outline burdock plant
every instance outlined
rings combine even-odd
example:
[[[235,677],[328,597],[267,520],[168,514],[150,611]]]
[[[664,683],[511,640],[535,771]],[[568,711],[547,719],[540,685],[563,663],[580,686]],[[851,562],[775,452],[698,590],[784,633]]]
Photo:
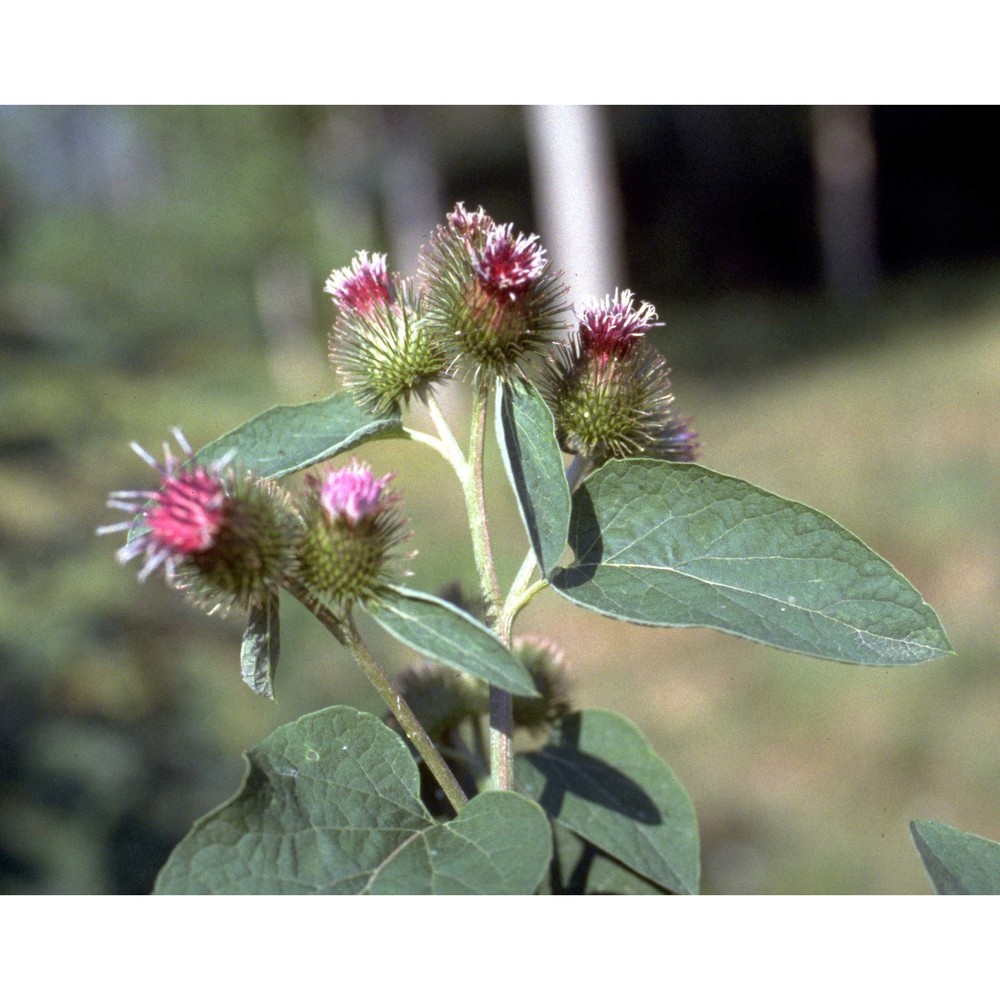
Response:
[[[119,559],[143,558],[142,579],[158,568],[202,605],[247,615],[241,658],[243,680],[257,693],[272,695],[281,593],[302,602],[354,658],[386,704],[383,718],[338,705],[285,725],[252,750],[243,788],[197,824],[174,851],[156,882],[164,893],[697,893],[700,867],[696,818],[685,789],[633,724],[617,714],[574,707],[564,654],[544,636],[514,634],[519,613],[543,590],[603,616],[662,628],[704,626],[815,657],[882,666],[919,663],[951,652],[942,625],[907,580],[848,531],[817,511],[696,463],[698,438],[675,406],[667,362],[649,340],[656,309],[624,289],[584,304],[573,317],[561,278],[538,239],[458,204],[429,238],[414,278],[391,274],[383,254],[360,252],[326,282],[334,309],[329,351],[342,388],[325,400],[271,409],[195,452],[177,435],[184,457],[145,458],[161,477],[156,488],[112,494],[109,503],[129,518],[104,530],[128,531]],[[454,475],[465,503],[479,592],[464,596],[452,586],[437,596],[404,586],[411,530],[391,472],[339,457],[385,437],[432,448]],[[500,580],[488,518],[483,457],[492,405],[495,434],[526,533],[525,558],[512,580]],[[395,678],[375,659],[356,623],[361,616],[412,650],[416,663]],[[438,388],[454,380],[471,383],[471,426],[463,444],[436,401]],[[427,408],[435,433],[408,428],[402,412],[413,405]],[[455,544],[441,524],[415,534],[418,545]],[[277,480],[310,469],[296,488],[279,487]],[[933,851],[939,831],[925,829],[922,850]],[[629,663],[613,666],[627,680]]]

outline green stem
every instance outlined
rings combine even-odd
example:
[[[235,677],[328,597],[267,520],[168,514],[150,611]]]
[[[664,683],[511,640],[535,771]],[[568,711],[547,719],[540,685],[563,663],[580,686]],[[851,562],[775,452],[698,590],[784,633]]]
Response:
[[[570,491],[572,494],[582,480],[591,469],[593,464],[591,459],[585,458],[581,458],[580,454],[575,454],[566,472],[567,481],[569,486]]]
[[[453,464],[453,457],[451,452],[446,443],[434,436],[411,428],[403,427],[403,432],[409,439],[426,445],[430,447],[441,455],[449,464]]]
[[[473,547],[481,587],[488,603],[490,621],[497,630],[502,620],[503,605],[486,516],[484,473],[484,452],[489,393],[489,383],[486,378],[480,378],[476,385],[473,398],[468,460],[471,473],[463,482],[467,511],[472,533]],[[513,786],[513,699],[511,693],[491,685],[489,689],[490,769],[493,787],[499,790],[510,790]]]
[[[477,383],[473,397],[472,415],[469,442],[469,461],[470,473],[463,483],[467,509],[472,535],[474,554],[481,586],[489,605],[489,620],[495,623],[501,611],[503,600],[500,590],[489,533],[485,506],[484,459],[485,431],[489,397],[489,382],[482,377]]]
[[[293,582],[287,589],[314,614],[317,618],[350,652],[385,704],[438,782],[456,813],[460,813],[468,801],[467,797],[433,741],[383,669],[375,659],[361,637],[351,616],[342,617],[314,598],[299,585]]]
[[[453,468],[462,485],[471,474],[470,468],[436,399],[433,395],[428,395],[424,401],[439,436],[439,440],[431,438],[423,442],[429,444],[433,441],[432,446],[441,453]],[[414,438],[419,441],[424,438]]]

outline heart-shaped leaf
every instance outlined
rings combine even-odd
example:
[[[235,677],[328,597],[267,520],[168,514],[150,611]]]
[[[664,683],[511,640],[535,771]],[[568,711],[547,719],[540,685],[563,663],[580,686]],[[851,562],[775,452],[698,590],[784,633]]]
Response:
[[[697,894],[700,872],[697,822],[691,800],[667,764],[654,752],[638,728],[627,719],[610,711],[588,710],[563,717],[553,728],[548,743],[540,750],[520,755],[515,760],[516,785],[537,801],[553,819],[642,876],[675,893]]]
[[[940,620],[907,580],[859,539],[825,515],[747,483],[692,464],[643,459],[611,461],[589,477],[575,493],[569,538],[576,562],[552,576],[552,586],[571,601],[609,616],[643,624],[665,626],[705,626],[786,649],[835,660],[876,665],[914,664],[952,652]]]
[[[469,894],[526,894],[535,891],[551,859],[551,832],[547,818],[538,806],[514,792],[491,792],[475,797],[454,821],[436,824],[420,801],[418,768],[404,741],[373,716],[340,705],[320,711],[277,729],[248,755],[249,769],[242,788],[231,800],[201,819],[173,852],[157,880],[155,892],[167,894]]]
[[[970,894],[987,895],[1000,894],[1000,842],[995,841],[964,832],[943,823],[932,821],[912,821],[910,831],[932,885],[938,894]]]
[[[370,603],[366,609],[381,627],[409,647],[429,658],[480,678],[495,686],[522,696],[537,696],[538,692],[528,671],[491,631],[462,610],[440,598],[403,588],[392,588],[375,602]]]
[[[497,436],[506,470],[517,500],[523,521],[541,571],[546,575],[552,570],[566,546],[570,514],[570,494],[564,470],[561,451],[556,438],[554,418],[535,387],[513,383],[501,386],[497,414]]]

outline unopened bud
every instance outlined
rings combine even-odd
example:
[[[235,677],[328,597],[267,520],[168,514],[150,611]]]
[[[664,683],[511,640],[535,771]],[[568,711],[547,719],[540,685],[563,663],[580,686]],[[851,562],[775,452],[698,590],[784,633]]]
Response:
[[[303,526],[297,547],[300,579],[317,595],[343,606],[375,597],[392,581],[391,562],[398,557],[394,550],[407,535],[406,524],[398,509],[398,497],[387,490],[393,474],[376,479],[368,466],[355,460],[345,467],[306,477],[304,493],[300,501]]]

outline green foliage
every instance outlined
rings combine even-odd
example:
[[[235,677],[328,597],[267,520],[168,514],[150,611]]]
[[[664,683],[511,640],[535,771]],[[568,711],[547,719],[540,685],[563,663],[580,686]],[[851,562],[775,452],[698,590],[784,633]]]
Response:
[[[345,706],[328,708],[277,729],[248,755],[249,766],[243,786],[234,798],[202,819],[174,851],[156,883],[158,894],[522,894],[532,892],[542,880],[552,855],[548,824],[540,808],[513,792],[483,793],[453,821],[437,825],[420,801],[418,768],[404,742],[376,718]]]
[[[265,599],[251,607],[247,625],[242,639],[240,655],[241,675],[244,681],[254,692],[270,699],[274,698],[273,682],[280,651],[279,595],[272,591]]]
[[[250,471],[262,478],[280,478],[327,460],[368,441],[402,436],[399,411],[377,418],[357,406],[349,394],[336,393],[326,399],[305,404],[276,406],[254,417],[200,449],[196,456],[203,464],[216,461],[234,452],[234,464]]]
[[[964,895],[968,894],[991,895],[1000,894],[1000,842],[963,832],[943,823],[932,821],[912,821],[910,825],[911,834],[932,885],[937,893],[943,895]]]
[[[588,478],[575,493],[569,540],[576,556],[573,565],[554,574],[551,584],[570,601],[614,618],[658,626],[706,626],[785,649],[834,660],[875,665],[915,664],[952,652],[938,617],[911,585],[882,558],[830,518],[804,505],[780,498],[746,482],[693,465],[632,458],[608,463]]]
[[[633,722],[607,711],[588,710],[563,717],[554,727],[546,745],[539,750],[519,756],[515,767],[518,786],[541,804],[558,828],[564,827],[637,875],[675,893],[697,894],[700,872],[697,823],[691,800],[669,767],[653,750]],[[607,891],[608,881],[600,882]]]
[[[492,632],[465,612],[448,602],[434,596],[400,588],[392,588],[367,608],[372,618],[389,633],[412,649],[432,659],[481,678],[514,694],[525,696],[536,696],[535,686],[526,668],[497,638]]]
[[[523,521],[540,568],[545,575],[549,574],[565,549],[570,517],[570,493],[563,467],[562,453],[556,440],[553,416],[536,389],[529,385],[513,383],[501,387],[496,413],[496,431],[508,477],[516,497]]]
[[[539,889],[539,893],[557,895],[667,895],[667,891],[640,876],[558,822],[553,822],[553,858],[548,877]]]

